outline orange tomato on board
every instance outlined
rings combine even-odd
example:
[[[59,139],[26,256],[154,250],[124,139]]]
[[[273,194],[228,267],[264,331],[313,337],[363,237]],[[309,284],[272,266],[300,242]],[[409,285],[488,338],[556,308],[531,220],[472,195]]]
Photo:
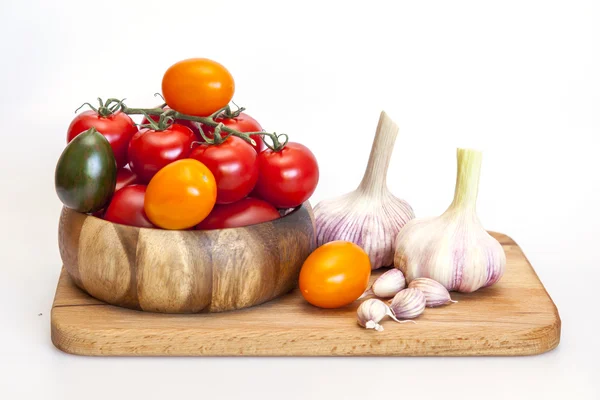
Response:
[[[343,241],[334,241],[325,244],[316,249],[305,261],[300,272],[299,283],[300,290],[303,296],[309,303],[322,308],[338,308],[350,304],[361,296],[368,287],[371,270],[371,266],[369,258],[365,251],[354,243]]]
[[[207,116],[224,107],[231,101],[235,88],[233,77],[223,65],[206,58],[194,58],[181,61],[173,65],[165,72],[162,82],[162,94],[169,107],[181,113],[196,116]]]
[[[186,229],[196,225],[209,215],[216,202],[217,190],[215,178],[209,169],[199,161],[192,159],[181,159],[165,166],[156,173],[147,186],[144,203],[144,210],[149,220],[154,224],[165,229]]]

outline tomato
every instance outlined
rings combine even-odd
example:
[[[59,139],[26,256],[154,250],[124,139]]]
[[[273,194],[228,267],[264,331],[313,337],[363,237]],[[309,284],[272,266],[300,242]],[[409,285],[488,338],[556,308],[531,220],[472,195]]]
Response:
[[[316,249],[305,261],[302,267],[299,278],[299,287],[303,296],[309,303],[322,308],[338,308],[349,304],[358,299],[368,287],[371,270],[369,258],[365,251],[354,243],[343,241],[334,241],[325,244]]]
[[[280,215],[277,209],[268,203],[258,199],[246,198],[234,203],[223,205],[216,205],[210,214],[201,223],[197,225],[196,229],[205,230],[231,228],[241,227],[260,223],[278,219]]]
[[[148,228],[154,228],[154,226],[147,217],[144,211],[144,202],[146,190],[146,185],[131,185],[116,191],[104,215],[104,219],[116,223],[126,225]]]
[[[260,124],[253,118],[247,114],[241,112],[238,117],[229,118],[221,117],[215,118],[215,122],[222,123],[226,126],[241,132],[259,132],[263,130]],[[251,135],[250,137],[256,142],[255,149],[258,154],[267,146],[265,146],[261,135]],[[214,128],[209,126],[203,126],[203,129],[208,138],[212,138],[213,136]]]
[[[140,183],[138,176],[127,167],[123,167],[117,171],[117,181],[115,189],[115,192],[119,190],[124,187],[135,184]]]
[[[102,135],[106,137],[112,149],[118,168],[124,167],[127,163],[127,151],[130,140],[138,130],[133,120],[126,114],[119,112],[103,117],[99,115],[96,111],[90,110],[81,113],[74,118],[67,131],[67,142],[70,142],[76,136],[92,127],[96,128]]]
[[[189,157],[198,160],[207,166],[214,175],[217,185],[217,204],[226,204],[235,202],[244,198],[252,191],[258,179],[258,172],[257,155],[254,149],[241,138],[230,136],[220,144],[211,145],[207,144],[200,144],[192,150]]]
[[[192,131],[196,136],[198,141],[204,141],[201,135],[198,126],[195,124],[200,124],[193,121],[182,119],[175,119],[174,123],[176,124],[185,126],[192,130]],[[156,115],[151,115],[150,118],[154,121],[158,123],[160,117]],[[141,125],[145,125],[149,123],[148,119],[145,116],[142,121]],[[165,111],[171,109],[167,106],[163,108]]]
[[[133,172],[140,177],[141,181],[148,182],[160,169],[174,161],[187,158],[191,150],[191,145],[195,138],[193,132],[188,128],[174,123],[170,128],[160,131],[149,129],[143,129],[136,133],[130,142],[128,152],[129,160],[129,164]]]
[[[165,72],[162,82],[162,92],[166,102],[170,107],[184,114],[199,116],[207,116],[224,107],[231,101],[235,87],[233,77],[225,67],[214,61],[204,58],[194,58],[181,61],[173,65]]]
[[[185,229],[195,226],[208,216],[215,204],[217,195],[217,189],[214,176],[205,165],[195,159],[182,159],[169,164],[156,173],[148,185],[144,205],[144,209],[150,221],[161,228],[170,229]]]
[[[270,149],[265,150],[258,155],[259,177],[255,188],[255,192],[259,198],[264,199],[278,208],[290,208],[298,206],[308,199],[313,193],[316,188],[319,177],[318,164],[312,152],[302,144],[296,143],[288,143],[284,148],[277,152]]]

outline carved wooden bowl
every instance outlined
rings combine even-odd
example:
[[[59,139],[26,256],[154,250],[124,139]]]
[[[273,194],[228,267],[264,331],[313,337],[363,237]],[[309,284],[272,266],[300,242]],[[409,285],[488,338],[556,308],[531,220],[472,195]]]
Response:
[[[204,231],[173,231],[133,227],[117,224],[64,208],[61,215],[59,227],[59,244],[61,257],[67,271],[77,285],[91,296],[114,305],[145,311],[171,313],[219,312],[244,308],[260,304],[280,296],[295,287],[301,266],[317,245],[311,205],[307,202],[279,220],[239,228]]]

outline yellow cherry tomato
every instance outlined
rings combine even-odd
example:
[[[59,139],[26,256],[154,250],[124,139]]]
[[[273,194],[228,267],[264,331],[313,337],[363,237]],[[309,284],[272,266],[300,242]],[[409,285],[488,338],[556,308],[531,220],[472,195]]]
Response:
[[[208,116],[231,102],[235,88],[233,77],[225,67],[217,62],[204,58],[194,58],[181,61],[173,65],[165,72],[162,82],[162,93],[168,106],[175,110],[184,114],[199,116]]]
[[[149,220],[154,224],[165,229],[185,229],[195,226],[205,218],[212,210],[216,202],[217,190],[215,179],[210,170],[202,163],[194,159],[183,159],[167,165],[157,172],[147,186],[144,203],[144,210]]]
[[[303,296],[309,303],[322,308],[338,308],[354,302],[367,289],[371,272],[371,266],[369,258],[365,251],[354,243],[343,241],[334,241],[325,244],[316,249],[305,261],[300,272],[299,283],[300,290]]]

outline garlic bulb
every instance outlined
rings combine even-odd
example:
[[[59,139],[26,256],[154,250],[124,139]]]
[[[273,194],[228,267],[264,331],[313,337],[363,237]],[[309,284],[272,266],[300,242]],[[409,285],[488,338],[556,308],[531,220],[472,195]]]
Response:
[[[393,262],[395,238],[402,227],[410,220],[414,218],[414,213],[409,204],[391,194],[387,188],[386,181],[386,175],[399,127],[382,111],[367,167],[361,183],[355,191],[337,198],[322,201],[316,205],[314,209],[317,231],[317,242],[319,246],[331,241],[338,240],[350,241],[362,247],[369,256],[372,269],[376,269],[384,266],[391,266]]]
[[[369,299],[360,304],[357,313],[357,321],[359,325],[367,329],[374,329],[378,331],[384,331],[383,327],[378,323],[388,316],[395,321],[400,323],[409,322],[415,322],[413,321],[399,321],[394,315],[389,306],[382,301],[377,299]]]
[[[403,272],[409,282],[420,277],[430,278],[440,283],[449,291],[472,292],[480,288],[494,284],[501,278],[505,269],[506,257],[503,249],[499,242],[487,233],[478,219],[475,209],[482,156],[478,151],[466,149],[458,149],[457,154],[458,168],[454,200],[444,214],[437,218],[415,219],[406,224],[397,236],[394,265]]]
[[[417,317],[423,313],[426,305],[426,300],[424,295],[420,290],[409,288],[401,291],[395,295],[391,302],[390,307],[396,318],[403,319],[408,319]]]
[[[452,300],[449,293],[445,287],[435,280],[427,278],[418,278],[410,281],[409,288],[419,289],[424,294],[426,301],[426,307],[436,307],[450,303],[456,303],[457,301]]]

